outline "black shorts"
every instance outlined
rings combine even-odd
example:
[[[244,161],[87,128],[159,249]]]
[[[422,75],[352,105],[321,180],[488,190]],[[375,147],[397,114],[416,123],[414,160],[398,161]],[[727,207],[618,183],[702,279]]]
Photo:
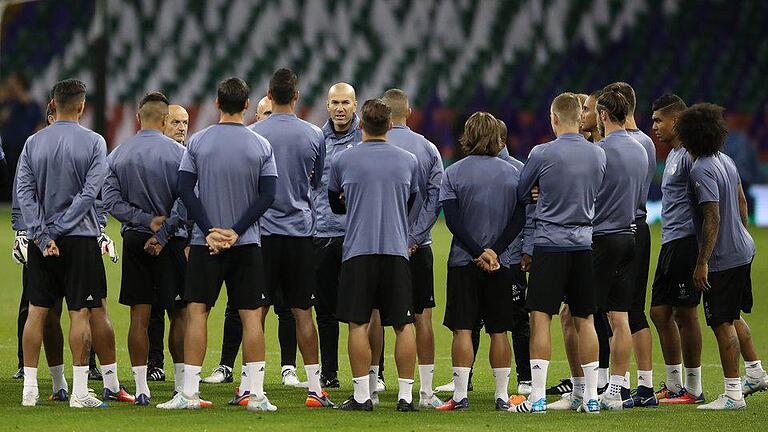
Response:
[[[593,237],[593,258],[594,276],[597,299],[597,307],[599,311],[607,312],[611,311],[624,312],[629,312],[630,301],[634,288],[634,284],[632,280],[631,267],[635,245],[634,235],[628,234],[613,234]]]
[[[294,237],[278,235],[271,235],[261,237],[262,250],[265,272],[266,287],[272,300],[276,307],[307,310],[315,304],[315,252],[311,237]]]
[[[130,230],[123,233],[123,246],[121,288],[119,302],[124,305],[131,306],[143,304],[157,304],[165,310],[173,310],[186,306],[183,300],[184,290],[184,280],[186,269],[186,258],[184,254],[186,243],[185,239],[171,237],[158,256],[152,256],[144,251],[144,245],[153,235]]]
[[[644,217],[635,220],[636,227],[634,253],[630,267],[630,282],[632,286],[631,290],[629,310],[633,313],[644,314],[645,312],[647,285],[648,281],[650,261],[650,231]]]
[[[545,251],[535,247],[528,284],[526,307],[529,311],[537,311],[546,313],[550,315],[558,315],[563,298],[568,304],[572,315],[578,317],[586,317],[595,313],[596,309],[596,294],[594,284],[592,250],[568,251]]]
[[[751,263],[741,266],[717,272],[709,272],[708,278],[711,288],[703,293],[705,319],[709,327],[716,327],[724,323],[730,323],[740,318],[740,312],[751,313],[753,301],[751,278]]]
[[[425,309],[433,308],[436,306],[434,298],[433,254],[430,245],[418,247],[409,260],[412,280],[413,292],[414,310],[416,314],[422,314]]]
[[[496,272],[488,274],[472,263],[464,266],[454,267],[449,266],[447,273],[447,289],[446,308],[443,325],[452,330],[472,330],[476,328],[479,321],[483,322],[487,333],[492,334],[510,331],[514,325],[511,310],[513,306],[512,296],[512,282],[509,268],[502,267]]]
[[[59,257],[44,257],[39,249],[31,242],[28,251],[28,262],[27,266],[29,279],[28,294],[30,303],[35,306],[50,308],[54,306],[60,298],[66,298],[68,310],[76,310],[84,308],[97,308],[102,306],[102,300],[107,296],[106,279],[104,267],[96,237],[70,236],[64,236],[55,241],[61,253]]]
[[[184,301],[205,304],[209,307],[213,307],[219,295],[222,283],[226,282],[229,305],[234,309],[254,309],[271,304],[264,280],[264,266],[260,247],[254,243],[231,248],[216,255],[210,255],[207,246],[191,245],[185,283]]]
[[[694,287],[692,278],[698,255],[698,245],[695,235],[670,241],[662,245],[660,252],[652,289],[651,306],[695,307],[701,302],[701,292]]]
[[[373,309],[378,309],[380,313],[382,324],[386,326],[399,326],[414,322],[413,292],[410,271],[410,266],[407,259],[401,256],[389,255],[359,255],[351,258],[343,262],[341,270],[336,315],[339,321],[349,323],[364,324],[369,322]]]

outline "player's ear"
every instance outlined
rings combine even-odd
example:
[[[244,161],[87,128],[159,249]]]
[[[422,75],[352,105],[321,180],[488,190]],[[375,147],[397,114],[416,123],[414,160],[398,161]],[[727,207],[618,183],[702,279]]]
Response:
[[[300,93],[298,90],[294,92],[294,95],[292,100],[294,103],[298,101],[300,94]]]
[[[136,113],[135,117],[138,124],[141,125],[141,119],[139,113]]]
[[[247,98],[244,105],[244,110],[247,110],[250,106],[250,98]]]
[[[266,96],[268,100],[273,101],[272,93],[271,90],[268,90],[268,92]]]
[[[218,110],[222,109],[221,108],[219,98],[217,97],[215,101],[215,105]]]
[[[83,98],[83,99],[80,103],[78,109],[78,115],[82,115],[84,111],[85,105],[85,98]]]

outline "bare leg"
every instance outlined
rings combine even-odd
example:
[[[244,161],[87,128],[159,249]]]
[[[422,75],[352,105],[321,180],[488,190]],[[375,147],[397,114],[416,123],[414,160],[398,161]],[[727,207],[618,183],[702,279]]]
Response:
[[[185,365],[202,366],[206,351],[207,345],[207,322],[209,310],[206,304],[200,303],[189,303],[187,307],[187,326],[185,331],[184,344],[184,353]]]
[[[474,357],[473,346],[471,338],[471,330],[457,330],[453,332],[452,353],[452,362],[454,367],[465,367],[469,368],[473,366]]]
[[[291,310],[295,319],[297,343],[302,355],[303,360],[305,365],[314,365],[319,363],[318,344],[318,335],[312,315],[312,308],[305,310],[294,308]]]
[[[759,360],[759,356],[756,351],[750,329],[743,317],[741,317],[733,322],[738,337],[741,354],[745,362],[746,361],[755,361]]]
[[[585,318],[574,317],[574,320],[579,338],[579,353],[582,364],[587,364],[598,361],[599,353],[599,349],[597,335],[594,328],[594,323],[593,316],[591,315]]]
[[[380,314],[378,310],[374,309],[371,316],[367,331],[369,340],[369,344],[371,352],[371,362],[370,366],[379,366],[379,360],[382,356],[384,340],[384,333],[380,318]]]
[[[171,356],[174,363],[184,363],[184,335],[186,327],[186,307],[182,308],[169,311],[170,323],[168,345]]]
[[[45,325],[43,336],[43,344],[45,348],[45,353],[49,367],[63,365],[63,345],[64,347],[63,333],[60,321],[61,313],[61,300],[54,307],[50,309],[47,315]]]
[[[434,364],[435,345],[434,340],[434,334],[432,324],[432,308],[425,309],[421,314],[415,314],[416,342],[419,365],[429,365]]]
[[[90,310],[90,317],[91,333],[93,344],[93,348],[99,359],[101,365],[108,365],[116,362],[115,337],[112,325],[107,314],[106,301],[102,299],[102,307],[98,308],[94,308]]]
[[[632,339],[629,327],[628,316],[628,312],[619,312],[613,311],[608,313],[610,323],[613,334],[611,342],[611,375],[618,375],[623,377],[628,370],[632,344]]]
[[[490,343],[489,360],[492,368],[511,368],[511,360],[512,352],[511,347],[507,333],[495,333],[490,335]]]
[[[696,368],[701,366],[702,338],[701,328],[696,307],[681,308],[675,308],[674,315],[676,326],[679,330],[679,342],[682,348],[682,357],[685,367],[690,368]],[[673,364],[680,364],[679,357],[678,362]]]
[[[402,379],[413,379],[416,360],[416,338],[413,324],[407,324],[400,327],[395,327],[396,340],[395,347],[395,360],[398,372],[398,377]]]
[[[369,323],[361,324],[349,323],[348,349],[351,369],[353,377],[360,377],[367,376],[369,368],[371,364],[371,350],[368,332]]]
[[[681,336],[678,328],[678,324],[674,318],[672,306],[661,305],[652,307],[650,313],[653,322],[658,332],[661,349],[665,364],[670,365],[682,364],[681,347]]]
[[[147,333],[151,308],[151,304],[138,304],[130,307],[130,324],[128,336],[128,346],[130,358],[132,366],[144,366],[147,364],[149,344],[148,333]]]
[[[263,322],[269,307],[261,307],[256,309],[250,310],[241,309],[239,312],[243,325],[243,363],[261,362],[265,360],[265,343]]]
[[[91,328],[89,319],[90,317],[89,309],[83,307],[82,309],[69,311],[71,322],[69,336],[69,342],[72,353],[73,366],[88,366],[91,346]],[[30,308],[30,316],[32,311]]]
[[[649,328],[645,328],[638,331],[631,335],[632,339],[632,345],[638,370],[644,371],[653,370],[652,353],[652,336]]]
[[[561,311],[560,318],[564,341],[566,354],[572,377],[582,377],[583,375],[579,353],[579,339],[576,331],[575,324],[571,315],[568,305],[564,305]]]
[[[739,365],[739,356],[740,352],[739,339],[735,328],[732,323],[725,323],[713,328],[718,344],[722,366],[725,378],[740,378]]]
[[[27,319],[25,323],[22,340],[24,361],[24,366],[36,368],[38,367],[40,351],[43,339],[44,328],[47,316],[49,312],[48,308],[41,307],[30,304]]]

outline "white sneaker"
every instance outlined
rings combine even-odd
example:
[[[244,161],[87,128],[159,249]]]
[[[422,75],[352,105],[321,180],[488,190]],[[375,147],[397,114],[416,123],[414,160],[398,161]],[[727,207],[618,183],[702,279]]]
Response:
[[[600,401],[600,408],[611,411],[619,411],[623,410],[623,401],[621,395],[617,395],[613,397],[608,396],[606,391],[599,399]]]
[[[721,394],[717,399],[707,404],[701,405],[696,408],[702,410],[737,410],[746,408],[746,403],[744,398],[737,400],[732,398],[726,394]]]
[[[532,390],[531,381],[520,381],[517,388],[517,393],[521,395],[526,396],[530,395]]]
[[[70,397],[69,404],[71,408],[102,408],[107,407],[107,404],[98,399],[93,393],[87,393],[85,396],[79,397],[73,394]]]
[[[224,365],[220,365],[213,370],[210,376],[204,378],[201,380],[203,383],[214,384],[229,382],[233,382],[233,376],[232,369],[228,366]]]
[[[427,396],[420,391],[419,408],[426,409],[433,409],[438,407],[442,405],[443,403],[438,397],[433,394],[431,396]]]
[[[377,380],[376,392],[380,393],[386,391],[386,385],[383,379],[379,378]]]
[[[453,381],[451,381],[445,385],[439,386],[435,389],[435,393],[446,392],[453,393],[455,390],[455,385]]]
[[[561,396],[561,399],[557,401],[547,405],[547,408],[553,410],[561,410],[566,411],[571,410],[576,411],[581,405],[583,401],[583,397],[574,397],[572,393],[566,393]]]
[[[266,396],[260,400],[256,400],[255,396],[252,395],[249,399],[247,407],[247,411],[269,412],[273,412],[277,411],[277,407],[270,403],[270,402]]]
[[[31,407],[35,406],[39,399],[39,393],[37,392],[24,392],[22,398],[22,406]]]
[[[282,371],[282,384],[286,386],[295,387],[300,387],[301,383],[297,375],[295,367],[284,367]]]
[[[371,399],[370,397],[373,406],[375,407],[379,405],[380,403],[378,392],[372,392],[371,395]]]
[[[164,403],[158,404],[156,407],[160,409],[176,410],[187,409],[200,409],[200,402],[199,395],[196,395],[196,397],[190,398],[186,397],[182,392],[177,392],[172,399]]]
[[[748,396],[754,393],[768,390],[768,373],[764,373],[762,377],[757,378],[753,378],[748,376],[744,377],[742,381],[742,392],[744,396]]]

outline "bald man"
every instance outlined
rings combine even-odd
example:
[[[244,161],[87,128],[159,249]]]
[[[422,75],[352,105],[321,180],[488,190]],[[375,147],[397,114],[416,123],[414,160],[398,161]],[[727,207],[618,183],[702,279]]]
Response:
[[[339,325],[335,314],[336,310],[337,288],[342,257],[342,247],[345,231],[345,216],[334,214],[329,205],[327,188],[330,170],[333,160],[338,154],[362,141],[362,135],[358,117],[355,112],[357,105],[355,89],[347,83],[337,83],[329,88],[327,102],[329,118],[322,127],[325,142],[326,160],[319,187],[313,191],[312,196],[317,218],[314,242],[317,260],[316,264],[317,296],[316,311],[322,364],[321,379],[324,388],[339,388],[339,382],[337,377]]]
[[[164,360],[164,352],[165,310],[159,298],[152,305],[150,319],[148,328],[149,348],[147,368],[147,380],[152,381],[165,381]],[[186,109],[180,105],[173,104],[168,106],[168,114],[163,133],[181,145],[185,145],[189,124],[189,115]],[[188,226],[180,225],[174,236],[187,242],[188,236]],[[178,199],[172,210],[172,214],[178,217],[180,209],[186,219],[186,210]]]
[[[258,102],[257,109],[255,117],[256,122],[263,120],[270,116],[272,113],[272,102],[266,95]]]

